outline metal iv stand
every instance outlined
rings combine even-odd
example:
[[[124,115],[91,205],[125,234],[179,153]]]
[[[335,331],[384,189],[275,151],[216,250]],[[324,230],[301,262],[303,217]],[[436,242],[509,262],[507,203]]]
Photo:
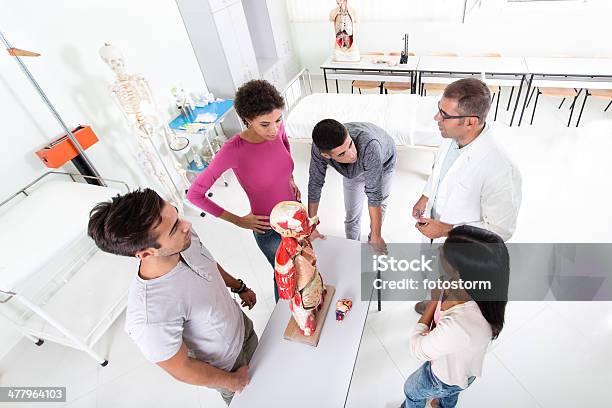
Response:
[[[13,48],[0,29],[0,38],[4,44],[9,54],[14,57],[17,63],[23,72],[32,84],[44,102],[63,129],[82,159],[91,170],[101,185],[107,187],[107,185],[100,175],[72,132],[68,127],[59,114],[44,92],[21,59],[20,56],[39,56],[40,54],[15,48]]]

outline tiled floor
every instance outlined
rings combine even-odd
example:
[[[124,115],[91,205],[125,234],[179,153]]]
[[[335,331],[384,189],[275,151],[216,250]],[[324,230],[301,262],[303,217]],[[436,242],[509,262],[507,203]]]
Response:
[[[505,328],[497,341],[493,342],[485,362],[483,375],[460,398],[459,407],[551,407],[606,406],[607,390],[612,379],[612,303],[566,302],[512,302],[508,305]],[[503,109],[495,128],[523,173],[523,203],[514,242],[612,241],[612,216],[608,210],[612,197],[612,186],[607,177],[612,171],[609,155],[612,150],[612,116],[601,111],[606,104],[593,100],[585,111],[581,128],[564,128],[568,110],[557,111],[558,101],[541,98],[535,125],[508,128],[509,117]],[[215,391],[179,383],[155,366],[147,362],[123,331],[123,314],[96,347],[111,363],[102,369],[83,353],[48,342],[40,349],[24,339],[0,362],[0,385],[67,385],[68,407],[224,407],[223,403]],[[412,303],[384,302],[382,312],[370,311],[347,403],[349,407],[397,407],[402,402],[403,382],[419,364],[409,355],[408,334],[417,319]],[[191,211],[189,217],[206,244],[228,271],[243,278],[258,293],[258,306],[247,313],[254,321],[256,331],[261,334],[274,305],[272,294],[272,276],[266,261],[256,247],[251,233],[209,216],[201,218]],[[388,242],[411,242],[420,239],[409,216],[411,207],[419,195],[431,165],[431,154],[401,150],[383,235]],[[343,236],[343,208],[339,175],[329,171],[320,209],[322,233]],[[248,213],[247,199],[231,175],[229,187],[215,187],[215,200],[239,214]],[[296,182],[306,194],[309,146],[293,142]],[[40,403],[38,407],[59,405]]]

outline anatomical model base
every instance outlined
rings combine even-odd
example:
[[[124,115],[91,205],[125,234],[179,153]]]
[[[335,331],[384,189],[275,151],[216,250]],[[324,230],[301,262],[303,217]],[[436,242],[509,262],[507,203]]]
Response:
[[[323,326],[324,321],[333,299],[335,292],[335,287],[331,285],[325,285],[326,291],[324,301],[317,313],[316,318],[316,328],[313,334],[309,336],[305,336],[301,331],[294,318],[291,318],[287,325],[284,334],[284,339],[301,343],[307,344],[314,347],[318,345],[319,340]]]

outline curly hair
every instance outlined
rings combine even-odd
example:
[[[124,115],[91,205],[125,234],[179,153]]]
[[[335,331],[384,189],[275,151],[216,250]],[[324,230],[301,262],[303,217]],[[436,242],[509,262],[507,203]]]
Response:
[[[248,120],[252,120],[259,116],[269,113],[276,109],[284,109],[285,103],[282,97],[276,88],[271,84],[264,80],[252,80],[240,86],[235,96],[235,108],[238,115],[246,126]]]

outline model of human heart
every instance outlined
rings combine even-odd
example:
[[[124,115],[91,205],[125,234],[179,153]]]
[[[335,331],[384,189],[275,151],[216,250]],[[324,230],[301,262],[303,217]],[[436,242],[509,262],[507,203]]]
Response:
[[[281,235],[282,239],[276,254],[275,265],[275,277],[278,287],[280,299],[289,299],[291,313],[300,329],[305,336],[310,336],[316,331],[316,314],[322,305],[326,290],[321,276],[316,266],[316,257],[309,236],[318,223],[318,218],[309,218],[306,208],[300,202],[284,201],[277,204],[273,209],[270,215],[270,223],[273,229]]]

